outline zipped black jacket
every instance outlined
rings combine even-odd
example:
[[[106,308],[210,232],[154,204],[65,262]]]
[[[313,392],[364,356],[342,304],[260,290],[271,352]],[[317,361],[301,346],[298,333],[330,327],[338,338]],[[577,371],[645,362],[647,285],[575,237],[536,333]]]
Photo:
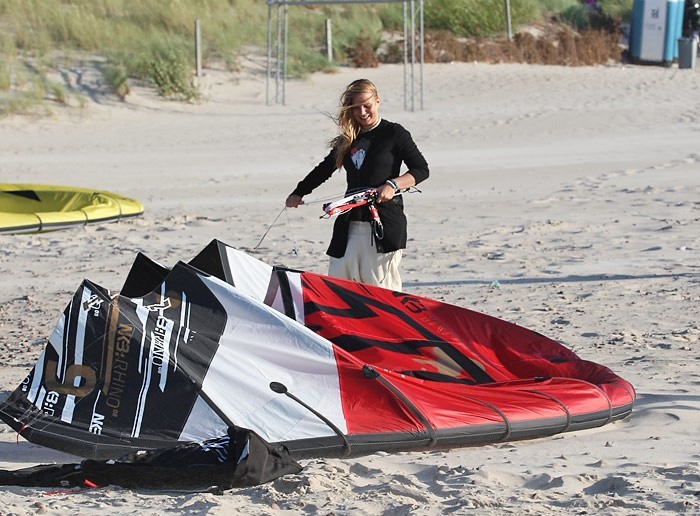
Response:
[[[399,124],[382,119],[378,126],[369,131],[361,133],[353,143],[343,162],[347,180],[347,192],[353,192],[372,187],[380,187],[386,180],[398,177],[402,163],[406,165],[418,184],[428,178],[429,174],[428,164],[414,142],[409,132]],[[377,206],[384,230],[384,238],[376,241],[377,252],[390,252],[407,247],[407,222],[403,209],[403,200],[401,195],[397,195],[391,202],[378,203]],[[304,197],[329,178],[337,169],[335,164],[336,150],[332,149],[328,155],[298,184],[292,194]],[[339,258],[344,255],[347,243],[350,220],[370,220],[364,213],[359,216],[356,210],[363,210],[367,207],[360,207],[338,217],[335,222],[332,237],[327,252],[329,256]],[[358,169],[352,157],[359,149],[366,149],[364,160]]]

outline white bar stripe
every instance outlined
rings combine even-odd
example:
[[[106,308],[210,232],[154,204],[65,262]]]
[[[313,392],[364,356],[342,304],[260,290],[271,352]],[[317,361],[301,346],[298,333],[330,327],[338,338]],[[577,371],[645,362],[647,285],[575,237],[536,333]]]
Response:
[[[136,313],[141,323],[141,330],[142,336],[138,364],[138,371],[142,376],[142,382],[138,397],[136,417],[133,424],[131,437],[139,436],[141,423],[143,416],[143,402],[144,392],[150,380],[150,371],[147,367],[144,375],[144,357],[146,333],[146,325],[148,318],[149,311],[143,305],[142,299],[136,299]]]
[[[76,332],[73,363],[77,365],[83,365],[85,338],[87,323],[87,318],[92,309],[89,305],[93,292],[88,288],[84,287],[80,305],[78,308],[78,316]],[[61,416],[61,420],[67,423],[72,423],[75,406],[75,395],[67,394]],[[66,356],[62,370],[62,380],[65,381],[68,361]],[[79,387],[82,377],[75,377],[72,387]]]
[[[40,390],[41,390],[44,383],[44,366],[46,355],[46,351],[43,351],[34,367],[34,374],[27,396],[28,401],[34,404],[37,408],[41,409],[41,405],[37,403]]]

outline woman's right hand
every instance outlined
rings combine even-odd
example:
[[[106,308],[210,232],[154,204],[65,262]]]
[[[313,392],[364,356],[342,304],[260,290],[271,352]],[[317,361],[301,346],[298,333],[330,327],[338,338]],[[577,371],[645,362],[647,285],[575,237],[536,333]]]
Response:
[[[285,204],[286,208],[295,208],[299,206],[300,205],[304,204],[304,202],[301,196],[293,194],[292,194],[287,197]]]

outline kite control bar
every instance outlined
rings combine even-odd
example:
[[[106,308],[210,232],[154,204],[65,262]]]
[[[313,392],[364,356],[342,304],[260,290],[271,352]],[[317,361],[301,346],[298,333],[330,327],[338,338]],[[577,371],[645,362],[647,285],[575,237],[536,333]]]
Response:
[[[377,192],[375,188],[368,188],[345,197],[336,201],[323,204],[324,214],[319,218],[330,218],[336,215],[341,215],[348,212],[353,209],[367,204],[372,218],[372,225],[374,236],[378,240],[382,240],[384,236],[384,229],[376,206]],[[413,191],[420,192],[417,188],[412,187],[401,190],[397,190],[397,194]]]
[[[333,202],[324,203],[322,206],[324,213],[320,218],[330,218],[336,215],[341,215],[355,208],[368,204],[370,205],[370,211],[375,203],[377,196],[376,188],[369,188],[364,190],[359,191]],[[417,187],[413,186],[408,188],[398,190],[395,194],[400,194],[412,192],[421,192]]]
[[[382,240],[384,236],[384,229],[375,203],[377,196],[377,191],[373,187],[356,193],[331,203],[327,203],[323,205],[324,213],[320,218],[328,218],[346,213],[353,209],[367,204],[372,218],[372,226],[376,240]]]
[[[324,214],[319,217],[322,218],[328,218],[346,213],[354,208],[370,203],[374,203],[377,196],[376,190],[373,187],[353,194],[333,202],[323,204]]]

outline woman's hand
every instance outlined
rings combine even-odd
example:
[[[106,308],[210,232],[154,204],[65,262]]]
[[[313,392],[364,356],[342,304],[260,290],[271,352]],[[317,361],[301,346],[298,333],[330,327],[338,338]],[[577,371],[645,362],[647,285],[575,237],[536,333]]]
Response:
[[[377,196],[377,202],[381,203],[382,202],[391,200],[399,191],[404,190],[416,185],[415,177],[409,171],[389,180],[384,184],[376,188]],[[394,187],[395,184],[396,190]]]
[[[393,198],[396,192],[392,186],[388,184],[384,184],[376,188],[377,196],[376,198],[378,203],[389,201]]]
[[[285,202],[285,206],[288,208],[296,208],[300,205],[304,204],[304,202],[301,196],[293,194],[290,194],[287,198]]]

